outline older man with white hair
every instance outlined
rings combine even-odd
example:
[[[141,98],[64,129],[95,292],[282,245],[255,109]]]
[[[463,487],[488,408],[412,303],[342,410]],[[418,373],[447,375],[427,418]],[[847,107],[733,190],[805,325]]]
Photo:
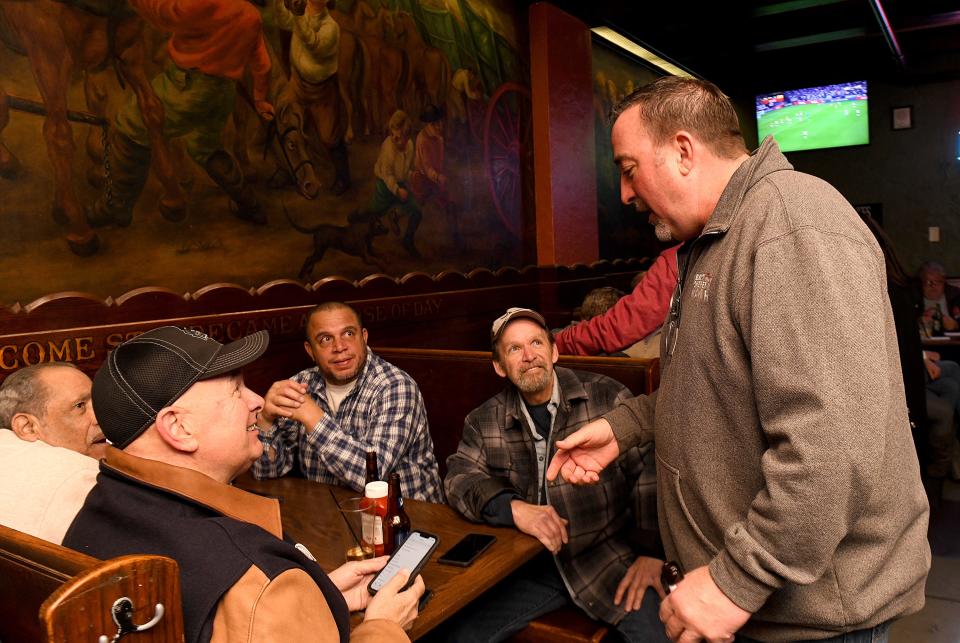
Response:
[[[91,401],[91,380],[71,363],[54,362],[29,366],[10,374],[0,387],[0,524],[58,544],[95,483],[98,470],[97,458],[102,456],[106,445],[93,411]]]

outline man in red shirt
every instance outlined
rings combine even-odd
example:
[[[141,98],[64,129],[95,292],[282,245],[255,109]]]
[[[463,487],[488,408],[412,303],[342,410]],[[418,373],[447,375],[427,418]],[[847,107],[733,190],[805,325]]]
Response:
[[[604,314],[564,329],[555,335],[555,341],[560,354],[590,355],[619,352],[642,340],[660,327],[665,320],[673,291],[677,281],[677,250],[679,245],[662,252],[631,293],[623,297]]]

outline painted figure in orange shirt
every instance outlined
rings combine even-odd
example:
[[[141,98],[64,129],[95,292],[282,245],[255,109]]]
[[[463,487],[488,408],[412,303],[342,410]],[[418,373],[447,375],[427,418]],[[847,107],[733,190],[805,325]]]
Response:
[[[236,85],[248,70],[252,78],[251,101],[261,118],[271,121],[275,110],[267,98],[270,72],[270,61],[264,40],[260,13],[246,0],[130,0],[131,6],[155,28],[172,34],[166,46],[170,60],[164,72],[155,77],[151,84],[159,102],[146,114],[142,114],[133,95],[119,111],[109,139],[111,175],[89,218],[92,225],[130,225],[133,209],[146,181],[152,154],[144,118],[161,121],[165,138],[182,138],[188,154],[230,198],[232,211],[239,218],[259,224],[267,222],[252,189],[245,181],[235,158],[224,149],[222,135],[225,123],[235,107]],[[184,219],[185,211],[166,209],[161,201],[159,210],[166,218],[177,221]]]

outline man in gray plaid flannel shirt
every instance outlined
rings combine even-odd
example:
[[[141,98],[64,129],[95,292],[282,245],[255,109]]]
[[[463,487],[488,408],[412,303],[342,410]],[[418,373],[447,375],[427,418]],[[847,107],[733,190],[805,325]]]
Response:
[[[543,316],[529,309],[513,308],[493,323],[491,334],[494,370],[513,384],[467,416],[458,452],[449,458],[445,487],[449,502],[468,519],[499,525],[512,525],[538,539],[553,556],[541,555],[469,606],[444,633],[446,641],[499,641],[524,628],[534,618],[573,602],[591,617],[611,624],[626,641],[667,641],[664,629],[658,618],[660,599],[664,594],[659,580],[662,559],[640,555],[632,547],[628,536],[636,524],[655,531],[655,471],[652,448],[631,449],[620,456],[615,467],[609,467],[597,485],[583,486],[544,482],[545,469],[554,443],[632,396],[624,386],[606,376],[554,367],[559,355]],[[641,516],[634,517],[630,506],[637,505]]]
[[[379,479],[386,479],[391,472],[399,473],[403,497],[435,502],[443,502],[439,473],[422,398],[417,384],[408,374],[377,356],[367,348],[368,334],[355,310],[344,303],[328,302],[315,307],[308,316],[305,349],[316,365],[299,373],[291,379],[275,382],[265,396],[264,407],[258,419],[264,451],[252,470],[255,477],[262,479],[283,476],[297,465],[306,477],[325,483],[346,485],[361,492],[364,486],[366,451],[376,451]]]

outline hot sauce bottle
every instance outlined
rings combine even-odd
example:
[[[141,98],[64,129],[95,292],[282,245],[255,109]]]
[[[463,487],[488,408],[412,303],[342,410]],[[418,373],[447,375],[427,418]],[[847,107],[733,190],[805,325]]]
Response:
[[[363,533],[362,538],[365,545],[373,546],[375,556],[381,556],[388,552],[385,547],[385,539],[388,504],[388,483],[384,481],[375,481],[366,484],[363,507],[373,507],[371,512],[363,516]]]

